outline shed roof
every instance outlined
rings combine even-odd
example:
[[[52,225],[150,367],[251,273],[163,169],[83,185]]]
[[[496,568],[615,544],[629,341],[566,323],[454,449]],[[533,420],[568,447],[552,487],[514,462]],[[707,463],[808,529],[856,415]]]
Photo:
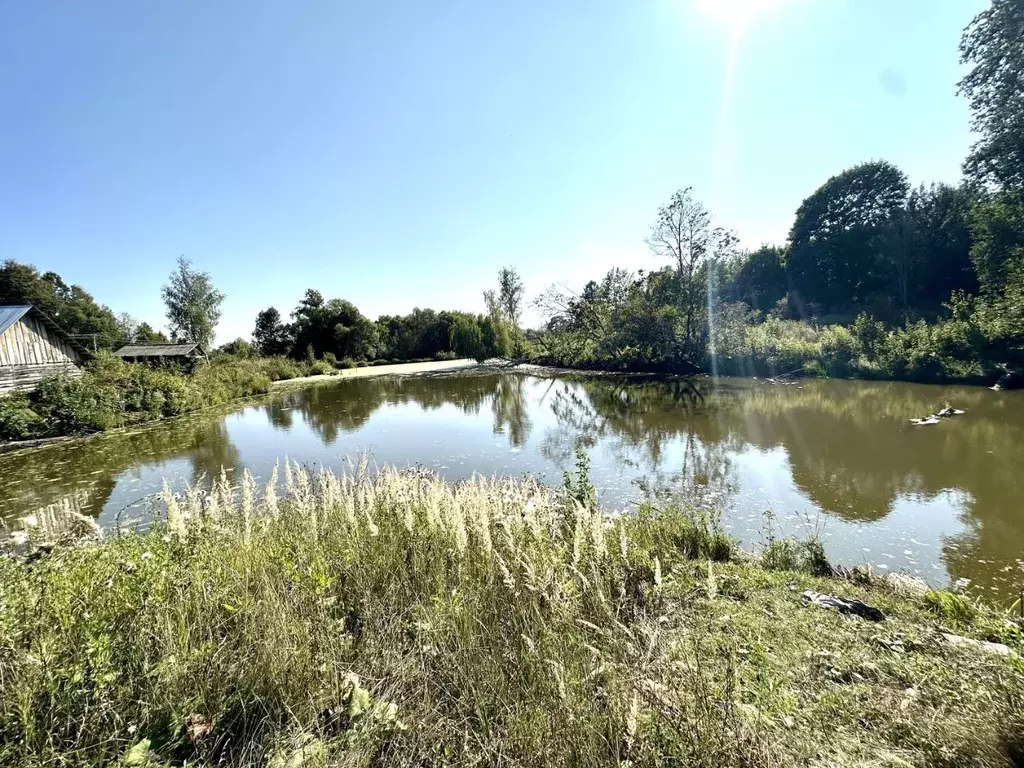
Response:
[[[202,352],[199,345],[192,343],[184,344],[149,344],[127,345],[117,350],[114,354],[121,357],[170,357],[187,356],[196,351]]]
[[[4,333],[27,313],[32,309],[31,305],[7,305],[5,306],[0,306],[0,334]]]
[[[55,322],[37,308],[31,305],[0,305],[0,336],[27,314],[31,313],[42,321],[45,326],[60,336],[77,351],[84,355],[90,355],[89,351],[72,337]]]

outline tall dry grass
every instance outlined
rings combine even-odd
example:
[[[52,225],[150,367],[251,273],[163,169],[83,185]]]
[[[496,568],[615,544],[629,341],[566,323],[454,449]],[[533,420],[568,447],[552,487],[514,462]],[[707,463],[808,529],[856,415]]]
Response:
[[[260,488],[248,473],[234,486],[223,477],[208,493],[195,487],[180,497],[165,493],[166,523],[148,533],[119,536],[101,545],[60,550],[29,568],[6,560],[0,569],[3,597],[0,612],[0,763],[11,765],[114,763],[132,750],[171,765],[186,760],[257,766],[288,755],[358,764],[520,764],[581,765],[652,761],[670,739],[696,755],[702,731],[679,730],[661,700],[676,693],[658,691],[644,675],[662,656],[661,578],[676,553],[728,555],[724,539],[681,516],[646,526],[643,550],[632,547],[637,520],[611,520],[567,495],[530,481],[476,479],[452,485],[431,474],[386,469],[371,475],[364,464],[343,473],[316,472],[286,461],[280,493],[276,476]],[[701,715],[707,726],[728,721],[728,713],[709,706]],[[743,739],[718,746],[737,756],[745,749]]]

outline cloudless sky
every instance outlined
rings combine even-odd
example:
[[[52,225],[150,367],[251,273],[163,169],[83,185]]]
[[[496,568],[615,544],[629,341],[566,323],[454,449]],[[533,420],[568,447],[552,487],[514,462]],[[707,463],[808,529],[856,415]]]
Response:
[[[227,294],[218,342],[250,334],[257,311],[273,304],[286,316],[308,287],[353,301],[370,318],[420,307],[483,310],[481,295],[502,265],[516,264],[531,296],[555,280],[580,285],[616,265],[634,269],[659,266],[642,243],[657,208],[676,188],[688,186],[711,207],[716,223],[736,230],[745,246],[784,241],[799,202],[830,176],[855,163],[882,157],[899,165],[913,182],[956,181],[971,139],[965,102],[956,95],[959,35],[984,0],[545,0],[541,2],[276,0],[0,1],[0,255],[56,271],[113,308],[163,327],[160,289],[179,254],[191,258]]]

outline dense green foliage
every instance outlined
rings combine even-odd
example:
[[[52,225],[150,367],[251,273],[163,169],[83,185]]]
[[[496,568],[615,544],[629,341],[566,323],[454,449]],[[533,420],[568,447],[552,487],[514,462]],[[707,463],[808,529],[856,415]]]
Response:
[[[479,359],[506,358],[522,353],[521,337],[496,304],[489,313],[484,315],[416,308],[407,315],[383,315],[375,322],[369,320],[350,302],[338,299],[325,300],[318,291],[310,289],[293,312],[291,324],[283,322],[277,309],[271,307],[259,313],[253,334],[254,349],[262,355],[285,355],[308,361],[331,359],[357,362],[382,361],[398,362],[403,361],[468,357]],[[518,311],[522,288],[510,285],[509,306]]]
[[[529,480],[475,480],[455,485],[418,471],[311,475],[294,463],[260,489],[249,474],[177,497],[165,492],[166,522],[145,533],[0,560],[0,760],[4,765],[297,766],[355,765],[720,766],[860,765],[898,754],[900,765],[1009,765],[1021,746],[1024,669],[1018,657],[985,652],[985,639],[1022,648],[1019,623],[957,595],[941,592],[896,594],[901,583],[861,574],[854,583],[785,568],[827,569],[816,548],[773,543],[760,563],[742,555],[700,518],[674,508],[647,507],[612,522],[591,505],[586,476],[571,476],[560,493]],[[865,600],[888,614],[883,625],[809,606],[799,596],[806,589]],[[85,520],[44,520],[49,532],[89,529]],[[943,636],[952,625],[960,635],[957,645]]]
[[[870,297],[894,281],[888,273],[899,257],[904,244],[880,242],[891,234],[893,240],[907,237],[892,230],[909,192],[909,184],[904,174],[889,163],[878,161],[855,166],[831,178],[800,205],[789,238],[786,265],[795,293],[805,304],[815,302],[826,310],[847,304],[864,305]]]
[[[80,286],[67,284],[60,276],[53,272],[40,273],[35,267],[7,260],[0,264],[0,305],[33,305],[53,320],[84,346],[91,348],[95,338],[97,348],[106,349],[115,348],[125,342],[126,336],[123,326],[108,307],[97,304],[91,295]]]
[[[1021,86],[1024,78],[1024,5],[1019,0],[993,0],[989,8],[978,15],[966,29],[960,45],[961,61],[972,68],[960,83],[960,93],[968,98],[973,118],[973,128],[980,136],[966,163],[966,169],[973,179],[1008,190],[1024,191],[1024,90]]]
[[[189,373],[170,368],[158,368],[128,363],[111,355],[102,353],[88,364],[79,378],[61,375],[45,379],[36,391],[0,397],[0,440],[21,440],[92,432],[175,416],[237,399],[267,392],[272,381],[332,371],[282,358],[247,360],[226,356],[210,364],[202,364]]]
[[[165,302],[171,335],[175,340],[196,343],[205,349],[210,347],[214,336],[214,331],[221,315],[221,308],[225,295],[215,289],[209,274],[194,269],[190,261],[181,256],[177,262],[177,267],[162,290],[162,297]]]

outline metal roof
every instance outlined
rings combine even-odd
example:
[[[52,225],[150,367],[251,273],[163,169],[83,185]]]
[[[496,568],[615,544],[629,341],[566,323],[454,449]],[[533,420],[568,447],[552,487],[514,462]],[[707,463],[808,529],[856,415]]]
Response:
[[[186,356],[199,349],[199,344],[144,344],[140,345],[126,345],[113,353],[121,357],[155,357],[178,356]]]
[[[6,305],[0,307],[0,336],[17,322],[28,312],[32,309],[32,305]]]
[[[64,342],[70,345],[84,357],[89,357],[92,353],[69,335],[66,331],[50,318],[37,308],[31,305],[1,305],[0,310],[0,335],[5,332],[23,317],[30,312],[41,321],[52,331],[62,337]]]

